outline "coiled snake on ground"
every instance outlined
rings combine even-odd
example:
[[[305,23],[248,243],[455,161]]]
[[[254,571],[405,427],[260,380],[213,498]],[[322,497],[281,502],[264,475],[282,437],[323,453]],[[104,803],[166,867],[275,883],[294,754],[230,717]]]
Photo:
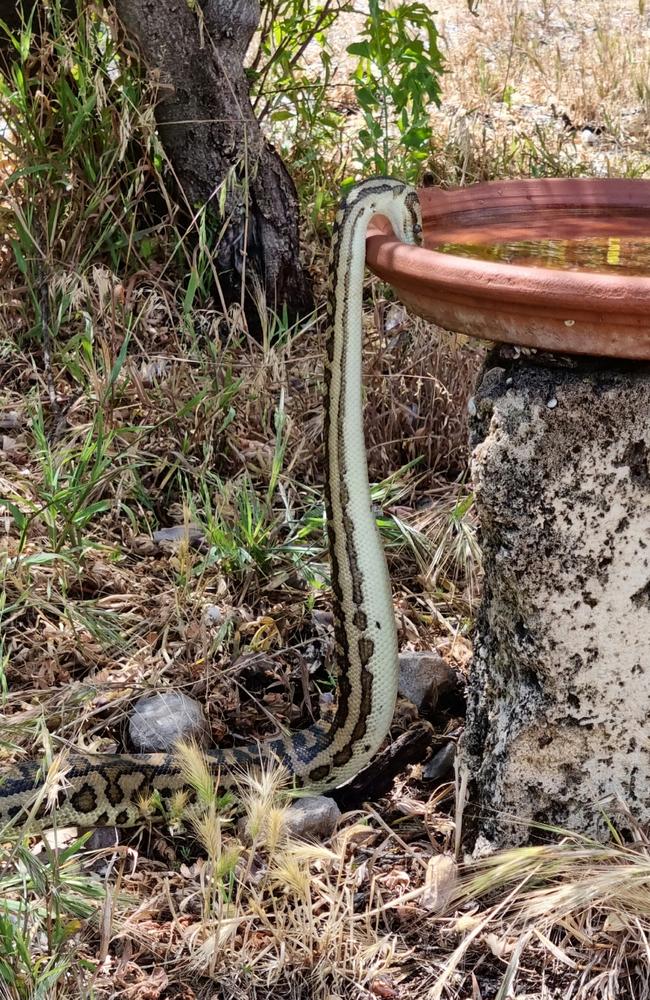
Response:
[[[387,734],[393,715],[397,690],[397,637],[387,565],[371,509],[363,427],[362,390],[362,302],[366,231],[370,220],[377,213],[388,218],[397,236],[407,243],[419,242],[422,221],[416,191],[397,180],[377,178],[351,187],[337,214],[330,253],[324,434],[327,468],[325,494],[332,583],[338,681],[337,707],[331,723],[317,722],[308,728],[243,749],[220,750],[208,753],[210,763],[219,774],[220,787],[232,784],[232,770],[259,763],[260,753],[273,755],[285,765],[297,785],[319,790],[337,787],[355,775],[371,758]],[[64,761],[64,777],[53,810],[58,824],[130,826],[143,821],[139,803],[155,790],[164,800],[185,784],[178,761],[174,754],[114,755],[72,754]],[[44,802],[32,807],[43,787],[43,772],[37,761],[18,762],[0,776],[0,831],[10,821],[41,820],[46,810]]]

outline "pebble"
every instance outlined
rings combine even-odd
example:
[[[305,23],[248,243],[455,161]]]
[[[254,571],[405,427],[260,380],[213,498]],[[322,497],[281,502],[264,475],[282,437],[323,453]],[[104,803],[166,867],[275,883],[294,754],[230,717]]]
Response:
[[[114,827],[97,827],[92,829],[91,834],[89,838],[84,845],[84,849],[89,852],[104,851],[117,847],[121,840],[120,830]],[[97,867],[104,872],[108,866],[106,858],[98,859]]]
[[[205,608],[204,615],[205,624],[213,626],[219,626],[224,622],[225,618],[224,611],[218,605],[210,604]]]
[[[399,654],[399,693],[420,708],[426,702],[428,706],[434,707],[442,694],[457,689],[460,685],[455,671],[438,653],[429,651],[408,651]]]
[[[205,537],[203,529],[199,526],[195,524],[181,524],[174,525],[154,531],[152,537],[153,541],[158,543],[167,542],[180,541],[187,538],[190,543],[196,543],[204,541]]]
[[[14,430],[23,426],[24,422],[19,412],[15,410],[5,411],[0,414],[0,429],[7,430]]]
[[[170,752],[179,740],[193,740],[200,746],[206,747],[210,740],[210,730],[201,705],[194,699],[179,692],[164,692],[156,694],[143,696],[134,704],[129,721],[129,737],[134,750],[139,753],[158,752]]]
[[[341,811],[334,800],[326,796],[303,796],[293,802],[287,812],[286,823],[287,832],[292,836],[324,839],[331,836],[341,815]]]

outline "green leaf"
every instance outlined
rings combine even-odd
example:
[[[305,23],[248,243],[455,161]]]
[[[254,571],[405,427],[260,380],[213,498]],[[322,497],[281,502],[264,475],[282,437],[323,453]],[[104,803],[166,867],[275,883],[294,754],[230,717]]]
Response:
[[[208,393],[207,389],[201,390],[189,400],[177,411],[176,416],[177,418],[181,418],[193,412],[206,397]]]
[[[197,290],[200,284],[200,278],[196,266],[192,266],[186,292],[183,301],[183,312],[186,316],[190,313]]]
[[[22,534],[25,530],[28,524],[28,518],[20,509],[16,504],[4,497],[2,499],[3,505],[7,507],[10,512],[15,523],[18,529]]]
[[[362,42],[357,42],[349,45],[346,50],[348,54],[357,56],[368,59],[372,58],[372,52],[369,40]]]
[[[144,237],[140,242],[139,247],[140,253],[144,260],[147,261],[154,255],[158,245],[158,241],[149,237]]]
[[[118,378],[125,361],[130,339],[128,331],[125,336],[117,357],[111,369],[108,382],[109,386],[110,387],[114,386]]]
[[[377,94],[367,86],[357,88],[356,93],[356,98],[359,105],[363,110],[367,109],[379,107],[380,102]]]
[[[11,244],[18,268],[23,275],[26,275],[27,271],[27,264],[22,252],[19,242],[15,239],[11,239]]]

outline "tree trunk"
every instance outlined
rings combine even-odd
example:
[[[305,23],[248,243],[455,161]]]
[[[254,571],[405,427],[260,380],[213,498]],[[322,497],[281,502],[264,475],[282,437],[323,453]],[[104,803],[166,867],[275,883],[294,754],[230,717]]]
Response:
[[[255,319],[251,291],[255,275],[266,292],[267,306],[280,310],[285,305],[291,315],[306,313],[312,306],[311,282],[300,262],[298,226],[298,203],[295,187],[280,158],[264,138],[252,109],[242,60],[259,20],[259,0],[207,0],[197,5],[184,0],[115,0],[116,11],[128,32],[135,39],[152,74],[157,74],[160,98],[156,113],[160,136],[191,213],[208,202],[217,218],[224,203],[225,215],[217,230],[220,234],[214,249],[220,283],[227,301],[238,301],[244,288],[248,290],[249,318]]]

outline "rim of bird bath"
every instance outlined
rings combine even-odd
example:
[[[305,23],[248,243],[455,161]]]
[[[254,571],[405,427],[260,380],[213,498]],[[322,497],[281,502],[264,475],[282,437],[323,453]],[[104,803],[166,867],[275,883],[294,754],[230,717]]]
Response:
[[[428,187],[419,190],[423,219],[423,247],[400,243],[386,219],[378,215],[371,221],[366,242],[366,260],[370,269],[393,287],[398,297],[409,309],[447,329],[479,338],[556,352],[650,361],[650,257],[647,275],[622,271],[615,260],[595,266],[558,268],[504,260],[487,260],[434,249],[441,244],[501,244],[505,241],[584,241],[609,239],[614,250],[620,241],[647,241],[647,251],[650,255],[650,181],[601,178],[494,181],[451,190]]]

